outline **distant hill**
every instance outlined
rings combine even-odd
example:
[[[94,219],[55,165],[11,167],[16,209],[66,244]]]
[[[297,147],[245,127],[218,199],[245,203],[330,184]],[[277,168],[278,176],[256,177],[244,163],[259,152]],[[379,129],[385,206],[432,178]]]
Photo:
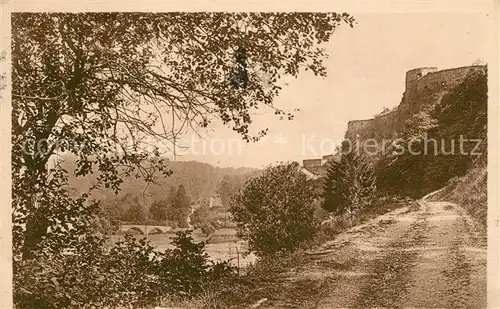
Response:
[[[225,168],[215,167],[209,164],[195,161],[170,161],[168,166],[174,173],[169,177],[165,177],[159,174],[156,183],[148,185],[143,179],[136,179],[132,177],[125,179],[121,187],[121,191],[117,195],[110,190],[104,189],[95,190],[91,197],[102,200],[109,200],[120,199],[126,195],[130,197],[138,197],[143,205],[149,205],[156,200],[164,199],[168,193],[171,186],[176,188],[182,184],[185,188],[189,198],[194,201],[203,196],[213,195],[216,191],[219,184],[224,177],[240,182],[245,181],[253,175],[257,173],[260,169],[246,168]],[[75,161],[67,157],[62,165],[69,171],[69,185],[75,193],[81,193],[86,191],[95,181],[96,177],[92,174],[85,177],[75,177],[72,172],[75,168]]]

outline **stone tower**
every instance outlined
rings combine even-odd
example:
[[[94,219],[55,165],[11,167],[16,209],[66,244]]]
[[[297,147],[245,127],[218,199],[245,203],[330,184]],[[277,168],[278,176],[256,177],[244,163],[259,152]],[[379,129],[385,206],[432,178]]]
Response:
[[[410,70],[406,72],[406,90],[407,92],[411,92],[415,89],[417,81],[428,73],[437,72],[437,67],[425,67],[421,68],[418,68]]]

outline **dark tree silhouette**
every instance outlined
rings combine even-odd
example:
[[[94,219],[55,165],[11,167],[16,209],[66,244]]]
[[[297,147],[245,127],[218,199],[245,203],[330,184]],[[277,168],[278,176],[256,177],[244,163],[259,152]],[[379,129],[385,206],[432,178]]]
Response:
[[[370,205],[374,201],[376,185],[375,187],[376,178],[373,168],[360,151],[354,149],[349,152],[342,154],[339,161],[330,161],[326,178],[323,195],[324,199],[323,208],[337,215],[341,215],[347,213],[352,218],[355,211]]]
[[[189,214],[190,210],[190,202],[185,189],[183,185],[180,185],[177,190],[175,197],[174,202],[172,209],[175,215],[175,221],[177,221],[179,227],[187,227],[187,218]]]

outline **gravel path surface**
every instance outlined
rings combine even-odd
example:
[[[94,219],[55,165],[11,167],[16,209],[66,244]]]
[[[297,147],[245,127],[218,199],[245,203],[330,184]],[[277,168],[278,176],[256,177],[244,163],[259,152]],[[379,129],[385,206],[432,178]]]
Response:
[[[283,299],[270,298],[269,302],[258,308],[450,308],[486,308],[486,239],[475,227],[471,219],[456,205],[446,202],[432,202],[424,200],[419,202],[420,207],[416,209],[402,208],[355,227],[324,244],[320,249],[310,253],[311,257],[306,264],[288,273],[283,288],[290,290]]]

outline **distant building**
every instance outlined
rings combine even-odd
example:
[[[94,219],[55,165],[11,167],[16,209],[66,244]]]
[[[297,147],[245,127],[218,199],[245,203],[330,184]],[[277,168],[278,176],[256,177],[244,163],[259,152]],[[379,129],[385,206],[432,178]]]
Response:
[[[300,167],[300,171],[306,175],[306,176],[309,180],[314,179],[318,179],[319,177],[319,176],[311,172],[307,169],[303,167]]]
[[[303,167],[301,168],[302,172],[306,174],[310,179],[316,179],[326,177],[327,171],[327,165],[330,160],[334,160],[338,158],[338,155],[331,154],[323,156],[321,159],[309,159],[303,160]]]
[[[319,177],[324,176],[325,173],[326,175],[326,171],[324,167],[324,163],[322,159],[318,159],[309,159],[303,160],[303,168],[308,172],[314,175]]]
[[[214,207],[222,207],[222,201],[220,195],[216,194],[213,195],[207,196],[205,196],[200,198],[198,202],[201,207],[213,208]]]
[[[337,157],[339,156],[336,156],[333,154],[329,155],[326,155],[322,157],[322,161],[323,159],[322,164],[328,163],[327,162],[330,160],[332,160],[336,158]]]

